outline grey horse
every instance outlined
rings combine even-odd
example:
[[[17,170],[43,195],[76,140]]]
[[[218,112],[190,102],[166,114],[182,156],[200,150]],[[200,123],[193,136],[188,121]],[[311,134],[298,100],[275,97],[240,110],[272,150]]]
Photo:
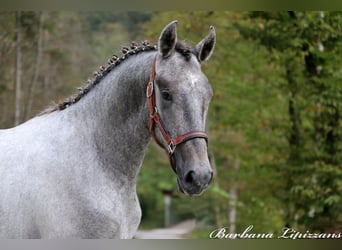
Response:
[[[207,60],[212,54],[216,39],[215,30],[211,26],[207,36],[194,47],[177,40],[177,21],[173,21],[162,30],[157,45],[153,46],[146,42],[139,44],[134,43],[122,49],[122,55],[110,58],[107,66],[102,66],[77,94],[47,109],[32,119],[14,128],[0,130],[0,238],[133,238],[141,219],[141,210],[136,191],[136,182],[152,133],[161,146],[172,151],[169,155],[177,175],[179,190],[188,195],[200,195],[208,186],[213,175],[207,154],[207,145],[204,133],[208,107],[213,94],[212,88],[201,69],[201,63]],[[151,80],[153,74],[154,107],[150,107],[146,92],[147,86]],[[202,131],[198,135],[173,145],[179,135],[184,135],[191,131]],[[151,124],[153,114],[150,109],[158,115],[163,127]],[[171,143],[167,142],[161,130],[165,130],[170,138],[176,138]]]

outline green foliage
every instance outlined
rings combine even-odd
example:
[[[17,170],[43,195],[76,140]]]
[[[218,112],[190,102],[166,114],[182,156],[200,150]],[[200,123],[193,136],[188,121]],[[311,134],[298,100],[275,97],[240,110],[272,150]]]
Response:
[[[138,178],[137,188],[143,212],[142,227],[162,227],[164,220],[164,198],[160,190],[173,190],[172,209],[172,223],[194,217],[204,229],[219,226],[229,226],[228,213],[234,203],[237,210],[236,231],[243,230],[251,224],[257,232],[279,232],[285,224],[321,231],[334,230],[342,213],[342,123],[341,119],[342,97],[342,57],[342,12],[214,12],[210,11],[180,12],[109,12],[44,12],[43,31],[42,61],[38,74],[37,87],[34,93],[34,108],[31,115],[44,108],[49,102],[70,94],[113,54],[132,40],[138,41],[147,39],[156,44],[161,28],[174,19],[179,20],[178,37],[195,46],[207,33],[210,25],[215,26],[217,37],[216,49],[210,61],[201,66],[213,86],[214,96],[208,114],[209,149],[211,161],[215,163],[217,175],[209,189],[201,197],[188,197],[178,193],[176,178],[169,165],[167,155],[152,142]],[[13,38],[15,25],[14,11],[0,14],[0,127],[11,127],[13,118],[13,72],[15,46]],[[27,102],[29,89],[35,70],[41,12],[22,12],[21,21],[23,36],[22,48],[23,80],[23,107]],[[237,187],[237,201],[232,198],[231,189]],[[208,233],[198,230],[199,234],[191,237],[205,237]]]
[[[140,25],[143,23],[149,21],[153,13],[149,11],[126,11],[124,12],[120,11],[116,12],[102,11],[100,12],[81,12],[80,14],[83,18],[85,22],[85,29],[88,34],[94,31],[98,31],[103,32],[103,25],[110,24],[122,25],[125,31],[125,32],[129,34],[128,39],[136,39],[140,32]],[[114,30],[108,30],[112,37],[118,36],[120,34]]]
[[[285,202],[289,202],[286,221],[291,224],[298,223],[306,227],[321,230],[332,225],[341,214],[340,195],[342,190],[339,184],[342,172],[341,150],[341,86],[341,43],[341,13],[309,12],[276,12],[272,13],[255,12],[247,14],[248,21],[243,24],[236,22],[236,26],[247,39],[251,38],[269,50],[272,57],[285,68],[283,91],[288,94],[289,110],[287,114],[291,123],[287,124],[289,136],[288,140],[289,150],[286,166],[283,170],[290,188],[290,193],[279,198]]]

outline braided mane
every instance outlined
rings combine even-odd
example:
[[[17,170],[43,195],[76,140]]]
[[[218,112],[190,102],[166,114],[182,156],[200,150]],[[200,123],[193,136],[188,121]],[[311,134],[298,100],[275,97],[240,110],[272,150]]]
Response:
[[[76,103],[92,89],[110,72],[123,61],[129,57],[136,54],[143,52],[149,51],[153,51],[158,49],[157,45],[152,45],[147,41],[143,41],[140,45],[134,42],[132,42],[130,46],[124,47],[122,49],[122,55],[118,56],[114,54],[108,61],[107,66],[101,65],[98,70],[93,73],[93,78],[87,80],[84,86],[79,88],[77,93],[66,99],[54,105],[49,107],[37,115],[39,116],[51,113],[55,111],[59,111],[63,110],[72,105]],[[175,50],[184,56],[184,58],[188,61],[194,52],[191,47],[184,42],[178,41],[175,46]]]

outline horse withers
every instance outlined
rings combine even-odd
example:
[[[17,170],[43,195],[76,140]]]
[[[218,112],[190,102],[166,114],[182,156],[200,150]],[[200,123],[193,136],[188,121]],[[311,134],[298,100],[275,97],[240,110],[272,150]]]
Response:
[[[188,195],[199,195],[207,188],[212,178],[212,171],[207,154],[207,136],[205,132],[205,124],[208,108],[213,92],[208,80],[201,70],[201,63],[207,60],[212,54],[216,39],[215,30],[211,26],[207,36],[194,47],[178,40],[176,31],[177,21],[173,21],[162,30],[157,47],[147,43],[135,44],[122,48],[123,55],[110,58],[106,67],[102,66],[78,93],[46,110],[32,119],[16,127],[10,129],[0,130],[0,238],[132,238],[140,222],[141,211],[136,192],[136,179],[144,158],[145,152],[152,137],[167,151],[171,165],[176,173],[180,191]]]

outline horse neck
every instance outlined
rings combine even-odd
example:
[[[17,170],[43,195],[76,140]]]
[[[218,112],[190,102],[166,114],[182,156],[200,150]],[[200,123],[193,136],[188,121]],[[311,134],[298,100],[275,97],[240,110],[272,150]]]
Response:
[[[131,178],[136,176],[142,163],[146,149],[151,138],[148,127],[149,117],[147,105],[146,90],[153,59],[155,52],[145,52],[124,60],[120,65],[107,75],[85,96],[77,103],[69,107],[65,111],[69,110],[68,116],[85,131],[85,136],[89,137],[95,148],[103,167],[116,174],[121,173]]]

